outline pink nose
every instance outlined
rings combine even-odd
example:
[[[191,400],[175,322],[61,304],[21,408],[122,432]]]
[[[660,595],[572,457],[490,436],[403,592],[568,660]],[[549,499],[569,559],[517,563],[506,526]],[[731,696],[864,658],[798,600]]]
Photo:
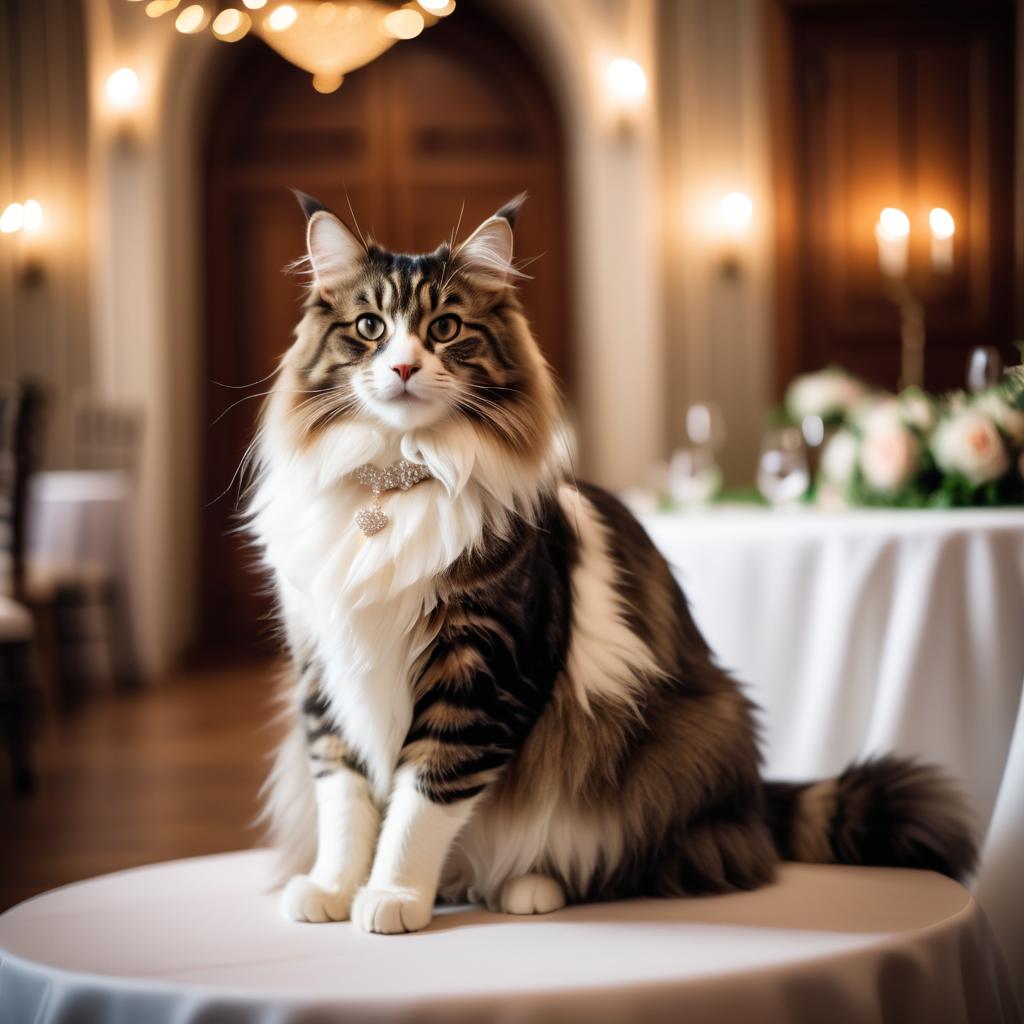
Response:
[[[397,373],[403,381],[408,381],[411,376],[420,369],[420,366],[415,364],[399,364],[391,367],[393,371]]]

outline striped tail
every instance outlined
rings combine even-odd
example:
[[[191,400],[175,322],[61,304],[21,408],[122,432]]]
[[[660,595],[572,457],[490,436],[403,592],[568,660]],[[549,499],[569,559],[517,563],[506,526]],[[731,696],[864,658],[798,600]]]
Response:
[[[958,787],[938,769],[909,760],[888,756],[852,765],[838,777],[805,784],[766,782],[764,787],[769,823],[777,848],[784,859],[808,862],[929,869],[960,880],[972,871],[978,855],[968,804]]]

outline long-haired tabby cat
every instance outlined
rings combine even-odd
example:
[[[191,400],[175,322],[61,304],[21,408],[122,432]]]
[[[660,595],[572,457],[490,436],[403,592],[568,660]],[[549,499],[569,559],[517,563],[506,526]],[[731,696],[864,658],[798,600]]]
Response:
[[[288,917],[315,922],[350,919],[368,932],[420,930],[430,922],[436,898],[478,901],[509,914],[545,913],[570,901],[747,890],[770,882],[779,859],[931,868],[957,877],[970,870],[976,853],[962,799],[937,771],[886,757],[810,785],[762,782],[752,705],[712,656],[667,565],[635,520],[611,494],[573,479],[564,445],[557,391],[516,296],[512,230],[521,197],[484,222],[461,244],[412,257],[364,243],[314,199],[299,195],[308,219],[308,259],[313,281],[294,343],[282,361],[258,436],[259,476],[249,511],[251,529],[274,578],[291,662],[291,727],[268,784],[271,831],[292,872],[282,899]]]

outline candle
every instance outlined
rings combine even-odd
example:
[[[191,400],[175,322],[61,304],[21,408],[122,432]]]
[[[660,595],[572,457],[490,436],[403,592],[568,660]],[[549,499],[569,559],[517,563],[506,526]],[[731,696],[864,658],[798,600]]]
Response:
[[[943,208],[933,208],[929,215],[929,223],[931,234],[930,254],[932,269],[937,272],[948,273],[953,269],[953,238],[955,231],[955,223],[951,214]]]
[[[881,211],[875,232],[878,248],[879,267],[883,275],[890,278],[903,278],[907,270],[910,223],[906,213],[896,208],[886,208]]]

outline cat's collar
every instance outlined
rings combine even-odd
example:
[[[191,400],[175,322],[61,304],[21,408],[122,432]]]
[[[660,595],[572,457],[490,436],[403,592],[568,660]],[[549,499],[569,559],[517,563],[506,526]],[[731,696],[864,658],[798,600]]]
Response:
[[[405,491],[428,479],[432,479],[433,475],[425,465],[402,458],[382,468],[369,463],[355,469],[350,475],[355,482],[371,489],[373,496],[372,505],[357,510],[354,520],[365,536],[370,537],[384,529],[390,521],[380,504],[380,494],[395,490]]]

